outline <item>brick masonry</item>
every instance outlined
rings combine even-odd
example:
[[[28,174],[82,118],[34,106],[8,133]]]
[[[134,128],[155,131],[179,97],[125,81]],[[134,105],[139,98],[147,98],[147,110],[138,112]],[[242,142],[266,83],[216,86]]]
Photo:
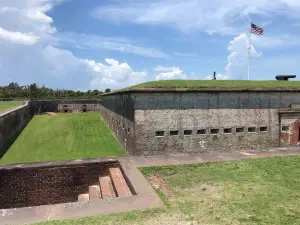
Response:
[[[45,205],[72,202],[78,201],[78,195],[89,192],[89,186],[99,183],[99,178],[105,170],[112,166],[118,166],[118,163],[113,162],[111,163],[103,163],[75,165],[70,166],[65,165],[46,167],[40,165],[27,168],[19,168],[19,166],[11,168],[0,168],[0,209]]]
[[[9,147],[14,141],[32,118],[33,116],[29,102],[24,102],[24,104],[23,105],[7,111],[0,113],[0,158],[3,156]]]

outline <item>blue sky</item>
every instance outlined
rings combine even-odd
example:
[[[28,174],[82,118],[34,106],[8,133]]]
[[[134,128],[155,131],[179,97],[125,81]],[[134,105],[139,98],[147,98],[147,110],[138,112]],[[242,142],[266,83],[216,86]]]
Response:
[[[300,78],[300,0],[191,0],[187,1],[177,0],[87,0],[0,0],[0,86],[12,81],[22,84],[36,83],[54,88],[68,88],[76,90],[99,89],[111,88],[116,89],[151,80],[172,79],[211,79],[213,71],[218,72],[217,79],[247,79],[247,52],[250,21],[264,28],[264,36],[252,36],[251,80],[273,80],[276,74],[296,74]]]

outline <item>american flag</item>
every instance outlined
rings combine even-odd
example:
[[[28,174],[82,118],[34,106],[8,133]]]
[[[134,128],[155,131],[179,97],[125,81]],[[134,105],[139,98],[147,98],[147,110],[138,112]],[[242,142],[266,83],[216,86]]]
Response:
[[[251,24],[251,33],[253,33],[257,35],[262,35],[264,31],[263,28],[260,27],[252,23]]]

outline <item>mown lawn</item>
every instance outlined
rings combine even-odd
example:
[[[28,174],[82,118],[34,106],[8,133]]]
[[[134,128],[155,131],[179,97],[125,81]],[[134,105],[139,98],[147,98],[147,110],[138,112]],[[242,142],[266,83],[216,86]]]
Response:
[[[163,80],[159,81],[153,81],[139,84],[129,88],[251,88],[271,88],[296,89],[300,89],[300,81],[279,81],[275,80],[267,81],[258,81],[238,80]]]
[[[93,158],[108,156],[124,156],[126,153],[115,139],[101,119],[100,118],[100,113],[90,112],[89,113],[59,114],[53,116],[47,115],[36,115],[29,123],[15,142],[10,148],[0,161],[0,164],[22,163],[31,162],[74,159]]]
[[[159,209],[116,214],[58,221],[52,221],[40,224],[72,225],[75,224],[108,224],[121,225],[125,224],[134,225],[147,224],[151,225],[170,224],[205,224],[216,225],[233,224],[254,225],[258,224],[285,225],[300,224],[300,157],[285,157],[281,158],[251,159],[232,162],[212,163],[203,164],[159,167],[143,168],[140,170],[150,181],[154,176],[162,178],[165,183],[158,192],[164,201],[166,206],[162,209]]]
[[[17,107],[18,106],[22,105],[23,102],[21,101],[0,101],[0,112],[13,108]]]

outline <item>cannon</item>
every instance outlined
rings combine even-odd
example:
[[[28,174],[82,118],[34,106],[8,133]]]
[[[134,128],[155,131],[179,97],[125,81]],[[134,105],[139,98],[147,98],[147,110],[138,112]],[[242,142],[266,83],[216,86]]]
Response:
[[[287,81],[291,78],[296,78],[296,75],[277,75],[276,78],[276,80],[282,80]]]

